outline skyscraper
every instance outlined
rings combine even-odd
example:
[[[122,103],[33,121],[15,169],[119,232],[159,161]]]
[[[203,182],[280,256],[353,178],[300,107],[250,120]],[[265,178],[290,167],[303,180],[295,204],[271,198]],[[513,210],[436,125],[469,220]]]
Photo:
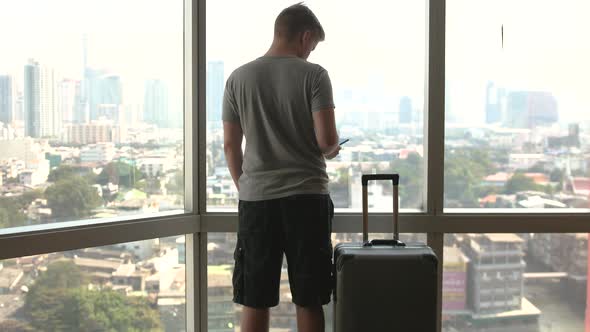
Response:
[[[221,61],[213,61],[207,63],[206,93],[206,110],[207,122],[210,124],[216,124],[216,126],[221,126],[222,102],[224,90],[224,63]]]
[[[16,100],[15,100],[13,112],[13,120],[20,121],[24,121],[24,96],[22,91],[18,91],[15,95]]]
[[[107,74],[106,71],[87,68],[85,72],[85,83],[84,92],[87,94],[85,100],[87,100],[89,110],[89,120],[95,120],[102,117],[117,121],[118,115],[113,113],[109,110],[118,109],[122,104],[123,98],[122,85],[120,76]]]
[[[41,66],[38,62],[29,59],[29,63],[24,67],[24,98],[25,120],[25,135],[36,138],[43,137],[55,137],[60,135],[61,123],[61,118],[58,112],[56,111],[54,85],[54,74],[53,70],[45,66]]]
[[[64,79],[59,82],[57,88],[57,99],[58,111],[61,115],[63,123],[72,123],[77,122],[80,100],[80,81],[68,79]]]
[[[531,129],[539,125],[550,125],[558,121],[558,106],[556,98],[552,94],[548,92],[515,91],[508,94],[507,101],[507,107],[505,125],[514,128],[527,128]]]
[[[144,121],[151,124],[154,124],[161,128],[169,127],[168,106],[168,89],[165,83],[161,80],[155,79],[157,80],[149,80],[145,83],[144,106]]]
[[[406,96],[405,96],[400,99],[399,108],[399,123],[402,124],[408,124],[412,123],[412,102],[410,98]]]
[[[12,122],[14,116],[13,103],[15,102],[14,97],[13,80],[11,76],[5,75],[0,75],[0,122],[7,124]]]
[[[485,107],[486,117],[486,123],[488,124],[502,122],[502,104],[501,102],[504,97],[504,89],[497,88],[493,82],[488,82],[486,89],[486,103]]]
[[[84,86],[83,90],[84,92],[84,98],[85,102],[88,106],[89,120],[95,120],[99,118],[98,109],[99,106],[102,102],[102,85],[101,78],[105,73],[104,71],[87,68],[85,69]]]

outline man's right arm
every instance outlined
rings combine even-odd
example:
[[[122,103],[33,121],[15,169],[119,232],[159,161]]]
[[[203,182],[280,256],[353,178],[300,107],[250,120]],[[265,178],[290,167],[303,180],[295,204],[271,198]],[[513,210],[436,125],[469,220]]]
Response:
[[[313,117],[315,133],[319,148],[326,158],[330,159],[336,156],[340,148],[338,140],[339,138],[337,132],[335,121],[334,108],[328,108],[312,113]]]
[[[338,155],[340,148],[338,140],[339,139],[336,128],[334,110],[333,94],[331,82],[328,74],[326,70],[318,66],[319,70],[312,86],[312,111],[315,133],[317,142],[320,149],[323,154],[327,159],[331,159]]]

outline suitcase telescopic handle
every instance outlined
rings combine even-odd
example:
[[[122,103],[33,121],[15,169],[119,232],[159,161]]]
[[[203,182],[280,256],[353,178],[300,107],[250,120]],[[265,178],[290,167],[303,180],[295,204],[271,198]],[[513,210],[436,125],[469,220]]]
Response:
[[[398,218],[399,212],[398,199],[399,191],[398,193],[399,178],[399,174],[366,174],[361,177],[362,185],[362,190],[363,226],[363,242],[365,245],[378,244],[383,244],[404,245],[399,240],[399,222]],[[368,239],[368,182],[371,180],[391,180],[393,184],[393,241],[389,240],[376,240],[369,242]]]

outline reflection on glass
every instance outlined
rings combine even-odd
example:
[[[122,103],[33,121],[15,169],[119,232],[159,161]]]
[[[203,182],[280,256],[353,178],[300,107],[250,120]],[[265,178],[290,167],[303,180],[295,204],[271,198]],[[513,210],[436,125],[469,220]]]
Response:
[[[590,193],[590,105],[585,82],[590,70],[587,59],[590,55],[590,43],[585,37],[590,31],[590,24],[583,14],[590,9],[588,3],[581,1],[548,1],[542,3],[526,0],[516,2],[504,1],[474,1],[454,0],[447,2],[446,84],[445,187],[445,208],[541,209],[588,208],[588,197]]]
[[[207,247],[208,257],[208,326],[210,331],[238,332],[242,307],[234,304],[232,300],[233,294],[232,277],[234,265],[234,253],[237,237],[236,233],[208,233],[208,243]],[[280,300],[279,305],[271,309],[270,320],[271,332],[297,331],[297,324],[295,314],[295,307],[291,301],[291,296],[288,279],[286,258],[284,259],[280,287]],[[362,242],[362,233],[337,233],[332,235],[332,244],[335,245],[342,242]],[[400,239],[406,243],[426,242],[426,234],[400,234]],[[326,325],[326,331],[332,331],[333,319],[333,304],[324,305]],[[392,234],[370,234],[370,239],[379,238],[391,238]]]
[[[26,0],[14,4],[0,12],[0,38],[11,51],[5,53],[0,66],[0,228],[160,212],[184,209],[183,136],[183,75],[183,1],[128,2],[83,0],[79,2]],[[157,17],[158,25],[152,24]]]
[[[351,139],[344,146],[338,158],[327,162],[327,171],[331,181],[330,192],[336,208],[361,210],[361,174],[395,172],[401,175],[400,206],[405,209],[423,209],[423,190],[425,183],[423,132],[426,14],[426,2],[401,0],[389,1],[370,0],[361,6],[343,6],[341,1],[305,1],[317,16],[326,31],[326,41],[319,44],[309,58],[310,62],[318,63],[328,70],[333,84],[337,127],[341,137]],[[263,55],[272,41],[274,20],[280,11],[293,3],[285,0],[258,0],[253,3],[233,0],[222,0],[209,3],[207,7],[207,141],[207,207],[209,211],[237,208],[238,195],[224,160],[221,115],[221,102],[226,78],[238,67]],[[392,192],[388,184],[379,183],[369,186],[370,203],[375,210],[391,210]],[[227,30],[225,23],[229,20],[240,25],[240,30]],[[248,18],[256,16],[257,20],[253,22]],[[356,45],[351,48],[351,39]],[[234,7],[232,13],[226,10]],[[351,26],[350,22],[359,22]]]
[[[533,332],[558,331],[583,331],[586,305],[588,248],[588,234],[526,234],[465,234],[447,235],[445,239],[443,275],[443,331],[486,332],[498,331]]]
[[[186,316],[185,311],[186,295],[185,272],[185,237],[181,236],[119,244],[115,245],[24,257],[0,261],[0,331],[186,331]]]

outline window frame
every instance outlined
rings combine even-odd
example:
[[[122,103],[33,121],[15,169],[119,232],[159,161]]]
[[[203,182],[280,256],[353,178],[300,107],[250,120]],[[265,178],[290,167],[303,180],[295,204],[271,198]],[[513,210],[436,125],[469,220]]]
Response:
[[[127,217],[103,223],[49,228],[34,231],[16,228],[0,232],[0,260],[10,258],[178,235],[186,235],[187,305],[187,331],[207,331],[207,232],[237,232],[237,213],[206,212],[206,90],[206,0],[184,0],[184,98],[185,212],[176,215]],[[426,177],[424,195],[426,210],[421,213],[403,213],[400,217],[400,233],[426,233],[428,243],[439,257],[438,325],[440,330],[442,307],[442,281],[443,241],[445,233],[590,233],[589,213],[550,212],[536,213],[519,212],[503,213],[493,212],[471,213],[445,212],[443,208],[444,184],[444,169],[439,161],[444,160],[445,104],[445,36],[446,0],[427,0],[427,45],[425,101],[425,147]],[[333,224],[333,231],[338,233],[360,232],[362,228],[361,213],[336,213]],[[386,233],[392,230],[392,213],[371,213],[370,233]]]

